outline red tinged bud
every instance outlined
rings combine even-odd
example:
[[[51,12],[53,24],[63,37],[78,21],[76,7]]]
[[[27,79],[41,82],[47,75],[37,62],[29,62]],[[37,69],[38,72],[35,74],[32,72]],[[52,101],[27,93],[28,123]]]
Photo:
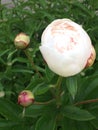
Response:
[[[26,107],[34,103],[34,96],[32,92],[28,90],[25,90],[21,92],[18,97],[18,104],[22,105],[22,106]]]

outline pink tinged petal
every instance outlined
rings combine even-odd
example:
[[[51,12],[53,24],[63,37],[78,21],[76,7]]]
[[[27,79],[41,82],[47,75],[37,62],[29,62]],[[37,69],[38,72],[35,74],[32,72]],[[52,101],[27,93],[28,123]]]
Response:
[[[55,42],[55,47],[60,53],[64,53],[67,49],[67,51],[74,49],[74,47],[79,43],[72,37],[70,37],[69,40],[69,44],[65,45],[61,45],[61,44],[57,42],[56,44]],[[65,44],[66,44],[66,43],[65,42]]]
[[[67,30],[77,32],[77,30],[71,25],[66,21],[65,23],[65,21],[61,23],[61,20],[57,20],[53,25],[51,31],[51,35],[60,34],[65,34]]]
[[[80,72],[82,68],[83,69],[85,67],[79,64],[76,63],[79,61],[75,60],[74,56],[69,56],[68,54],[64,55],[63,55],[52,49],[45,46],[41,46],[40,49],[41,52],[49,67],[53,72],[64,77],[71,76],[76,74]]]

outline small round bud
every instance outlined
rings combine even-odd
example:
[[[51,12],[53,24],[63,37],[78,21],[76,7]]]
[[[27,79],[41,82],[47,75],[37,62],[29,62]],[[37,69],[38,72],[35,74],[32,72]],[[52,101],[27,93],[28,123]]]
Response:
[[[24,33],[21,33],[17,35],[14,41],[15,47],[16,45],[16,48],[20,49],[24,49],[28,46],[30,41],[30,37]]]
[[[34,96],[31,91],[27,90],[25,90],[21,92],[18,97],[18,104],[22,105],[22,106],[26,107],[30,105],[34,102]]]

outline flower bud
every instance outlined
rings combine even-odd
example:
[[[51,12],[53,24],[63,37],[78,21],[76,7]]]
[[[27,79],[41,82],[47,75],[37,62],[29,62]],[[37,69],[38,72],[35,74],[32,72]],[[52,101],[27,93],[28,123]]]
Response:
[[[18,97],[18,104],[22,105],[22,106],[26,107],[30,105],[34,102],[34,96],[31,91],[27,90],[25,90],[21,92]]]
[[[30,37],[24,33],[21,33],[17,35],[14,41],[15,47],[16,45],[16,48],[20,49],[24,49],[28,46],[30,41]]]
[[[86,68],[92,66],[94,62],[96,57],[96,53],[94,48],[95,47],[91,46],[91,52],[90,56],[87,61]]]
[[[42,35],[41,39],[41,43],[40,50],[42,54],[43,57],[51,70],[55,73],[61,76],[65,77],[72,76],[81,72],[85,67],[86,66],[91,66],[94,62],[96,55],[94,48],[93,49],[92,44],[90,38],[86,32],[82,27],[82,26],[74,22],[69,19],[63,18],[65,19],[59,19],[55,20],[47,26]]]

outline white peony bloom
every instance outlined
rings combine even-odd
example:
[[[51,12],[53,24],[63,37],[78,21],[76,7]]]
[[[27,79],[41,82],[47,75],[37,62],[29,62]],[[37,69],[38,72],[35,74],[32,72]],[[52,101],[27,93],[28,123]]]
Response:
[[[40,50],[42,54],[50,69],[57,74],[64,77],[71,76],[72,76],[82,71],[85,67],[89,66],[94,62],[95,58],[95,52],[92,46],[91,41],[88,35],[81,26],[74,22],[69,19],[63,18],[65,19],[59,19],[55,20],[47,26],[42,35],[41,42]]]

